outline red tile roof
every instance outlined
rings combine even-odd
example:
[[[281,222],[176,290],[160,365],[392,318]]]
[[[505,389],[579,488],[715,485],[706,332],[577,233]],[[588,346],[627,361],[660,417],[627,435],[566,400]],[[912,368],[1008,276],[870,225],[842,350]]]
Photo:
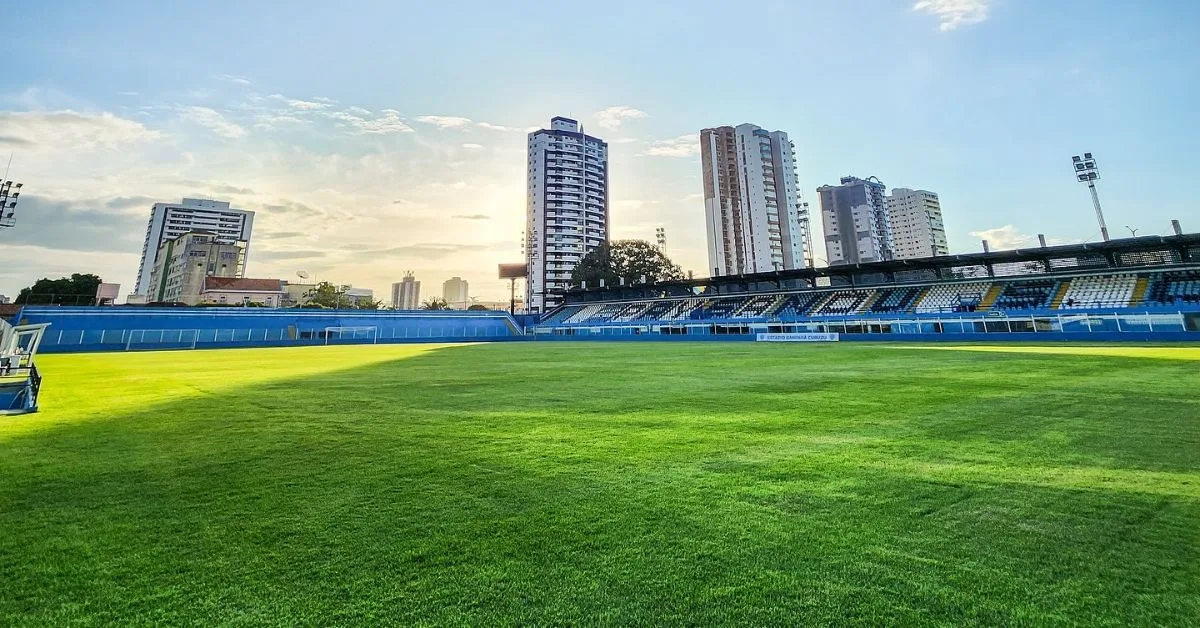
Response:
[[[262,279],[206,276],[204,280],[203,292],[216,291],[267,292],[284,292],[281,280],[277,279]]]

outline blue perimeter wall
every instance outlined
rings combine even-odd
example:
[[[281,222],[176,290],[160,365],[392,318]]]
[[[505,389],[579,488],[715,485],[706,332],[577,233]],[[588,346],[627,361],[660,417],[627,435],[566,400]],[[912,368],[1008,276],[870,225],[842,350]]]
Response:
[[[571,335],[535,333],[536,315],[509,316],[506,312],[347,310],[240,308],[42,307],[29,305],[10,321],[14,323],[51,323],[39,351],[46,353],[170,349],[292,346],[356,343],[458,342],[529,340],[534,341],[754,341],[757,334],[703,334],[669,335],[654,333],[619,335],[578,333]],[[995,333],[841,333],[841,341],[1053,342],[1058,341],[1109,342],[1117,341],[1200,342],[1200,331],[1185,331],[1179,327],[1154,331],[1098,328],[1091,332],[1077,330]],[[328,327],[361,328],[327,333]]]
[[[51,323],[39,351],[45,353],[84,351],[117,351],[129,349],[157,349],[289,346],[343,343],[452,342],[489,341],[523,339],[523,327],[506,312],[484,311],[421,311],[234,308],[44,307],[28,306],[12,319],[13,323]],[[329,327],[375,328],[327,333]]]

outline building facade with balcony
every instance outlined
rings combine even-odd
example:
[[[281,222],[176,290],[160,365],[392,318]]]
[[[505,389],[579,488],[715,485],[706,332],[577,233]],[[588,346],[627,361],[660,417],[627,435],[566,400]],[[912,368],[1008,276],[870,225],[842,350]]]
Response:
[[[145,295],[147,302],[182,303],[194,305],[202,300],[201,295],[206,277],[238,278],[243,275],[245,247],[241,242],[229,243],[214,233],[203,231],[191,231],[162,242],[155,255],[155,263],[148,275],[148,289]]]
[[[151,273],[155,266],[157,255],[163,243],[192,231],[206,231],[221,244],[241,243],[243,249],[242,268],[237,269],[234,276],[242,277],[244,273],[245,255],[248,250],[255,212],[231,208],[229,202],[201,199],[184,198],[181,203],[155,203],[152,208],[145,235],[137,281],[132,294],[146,296],[149,301],[154,301]]]
[[[888,216],[884,183],[874,176],[863,179],[852,176],[842,177],[838,186],[826,185],[818,188],[826,248],[829,266],[885,261],[893,259],[892,231]]]
[[[572,270],[584,255],[609,241],[609,224],[608,145],[602,139],[585,134],[577,121],[563,117],[554,117],[549,128],[531,132],[528,137],[526,256],[529,272],[526,284],[525,302],[531,312],[544,312],[562,303],[561,293],[569,286]]]
[[[893,188],[886,200],[888,216],[892,236],[894,259],[911,259],[950,254],[938,195],[934,192],[904,188]]]
[[[804,268],[808,265],[808,213],[799,195],[794,159],[794,146],[785,132],[765,130],[753,124],[743,124],[736,127],[725,126],[701,130],[700,134],[702,170],[709,265],[712,276],[732,275]]]

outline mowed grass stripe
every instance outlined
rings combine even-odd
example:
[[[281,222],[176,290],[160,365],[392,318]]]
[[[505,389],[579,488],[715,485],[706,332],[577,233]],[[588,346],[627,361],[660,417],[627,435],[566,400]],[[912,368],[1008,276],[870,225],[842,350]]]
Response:
[[[0,624],[100,623],[735,624],[857,623],[1190,625],[1200,617],[1194,584],[1200,580],[1200,409],[1195,398],[1195,361],[1162,347],[1154,360],[1139,356],[830,345],[525,343],[438,347],[381,346],[52,356],[43,359],[47,381],[40,415],[0,420]]]

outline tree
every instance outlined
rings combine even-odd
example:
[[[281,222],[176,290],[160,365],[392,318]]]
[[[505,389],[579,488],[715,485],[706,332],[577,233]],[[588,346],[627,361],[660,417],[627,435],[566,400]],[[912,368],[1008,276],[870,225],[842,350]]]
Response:
[[[646,282],[654,282],[683,279],[682,270],[667,257],[659,247],[642,240],[617,240],[594,249],[582,258],[576,265],[572,273],[571,283],[577,285],[586,282],[589,288],[598,287],[602,278],[608,287],[618,285],[623,277],[627,285],[640,282],[644,276]]]
[[[469,311],[484,311],[488,310],[488,307],[484,305],[476,303],[471,305],[466,309]]]
[[[43,304],[88,305],[93,303],[99,284],[103,282],[99,276],[92,274],[83,274],[75,273],[69,278],[64,277],[54,280],[43,278],[37,281],[30,287],[22,289],[16,300],[16,304]]]
[[[336,308],[342,305],[347,305],[348,301],[342,292],[340,292],[336,286],[326,281],[322,281],[315,286],[306,293],[306,306],[319,306],[325,308]]]
[[[426,310],[449,310],[448,304],[444,299],[437,297],[431,297],[422,304],[419,309]]]
[[[363,297],[359,297],[356,303],[355,308],[363,310],[376,310],[380,309],[382,305],[382,301],[373,300]]]

